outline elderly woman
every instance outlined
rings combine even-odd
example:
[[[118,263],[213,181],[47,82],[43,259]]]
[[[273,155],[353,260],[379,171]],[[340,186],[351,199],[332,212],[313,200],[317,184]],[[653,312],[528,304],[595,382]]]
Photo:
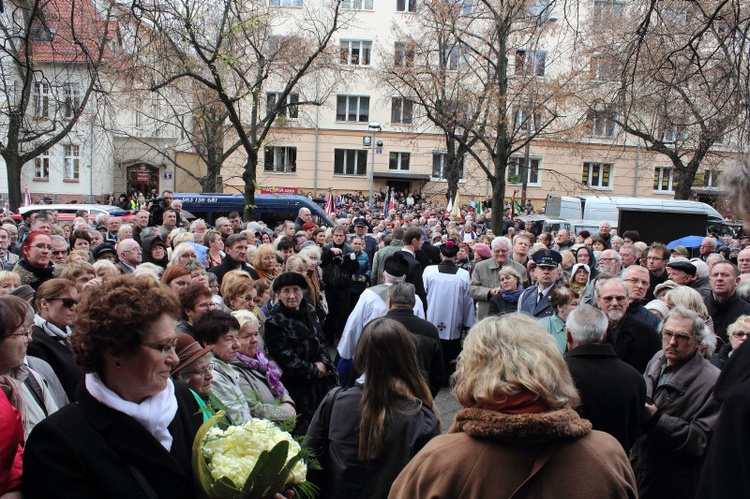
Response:
[[[200,410],[186,386],[172,383],[170,372],[179,361],[175,351],[176,336],[172,322],[179,309],[177,298],[171,291],[148,279],[127,275],[106,283],[95,292],[83,294],[75,333],[71,338],[77,361],[86,374],[77,403],[69,405],[43,421],[34,429],[25,448],[24,471],[24,495],[26,499],[60,497],[62,486],[69,497],[116,497],[195,498],[191,462],[191,448],[197,429],[193,415]]]
[[[281,380],[295,402],[298,415],[295,433],[299,435],[304,434],[318,405],[330,388],[337,385],[336,372],[325,343],[317,316],[314,309],[303,297],[303,292],[307,287],[307,282],[302,275],[294,273],[282,273],[273,281],[273,291],[277,298],[277,302],[271,310],[265,324],[266,347],[272,359],[276,361],[283,373]]]
[[[736,350],[743,344],[750,334],[750,315],[741,315],[732,324],[727,327],[727,334],[729,342],[721,346],[717,352],[712,356],[711,361],[713,365],[723,370],[726,363]]]
[[[242,424],[248,421],[251,417],[250,409],[245,396],[239,383],[240,375],[232,365],[236,360],[239,349],[238,337],[240,328],[238,321],[231,315],[223,311],[214,309],[202,314],[193,326],[194,338],[204,346],[213,346],[214,363],[213,370],[213,385],[211,390],[226,411],[227,419],[233,424]]]
[[[212,309],[216,306],[212,299],[212,294],[201,282],[193,282],[182,291],[179,295],[181,314],[181,318],[175,323],[175,328],[178,333],[186,333],[192,337],[194,335],[193,326],[200,315]]]
[[[521,275],[513,267],[501,267],[498,275],[501,291],[492,297],[489,302],[489,315],[501,315],[516,312],[518,307],[518,300],[524,289],[521,280]]]
[[[549,294],[549,299],[555,313],[553,315],[539,319],[540,326],[553,336],[561,353],[565,352],[566,348],[566,334],[565,323],[570,312],[578,306],[580,302],[579,296],[570,284],[564,283],[555,287]]]
[[[576,263],[572,268],[569,281],[572,288],[577,294],[579,298],[583,296],[586,287],[590,281],[591,271],[587,263]]]
[[[76,391],[78,386],[83,380],[83,373],[75,361],[73,351],[70,346],[71,327],[78,317],[78,302],[79,294],[74,282],[64,279],[52,279],[41,285],[37,291],[35,301],[37,313],[34,319],[34,326],[32,330],[32,342],[27,350],[29,355],[40,358],[50,364],[61,383],[68,398],[72,401],[76,400]]]
[[[59,276],[59,270],[55,268],[51,261],[52,251],[52,241],[49,235],[41,232],[31,232],[26,237],[21,248],[21,258],[12,270],[19,275],[21,280],[21,284],[28,284],[35,290],[44,282]]]
[[[149,262],[157,265],[165,269],[169,261],[167,254],[167,248],[163,238],[159,234],[145,238],[143,242],[143,262]]]
[[[276,259],[277,253],[272,244],[262,244],[254,254],[252,260],[252,267],[258,275],[258,279],[273,279],[276,274],[274,268],[276,264]]]
[[[308,430],[309,445],[317,453],[324,470],[317,482],[321,487],[321,497],[334,498],[366,497],[371,498],[386,498],[394,480],[414,455],[431,439],[440,433],[440,424],[430,390],[420,372],[413,340],[408,330],[398,322],[387,318],[378,318],[368,324],[358,342],[355,357],[356,371],[364,373],[364,379],[353,386],[342,390],[332,390],[318,409]]]
[[[566,365],[552,337],[542,329],[534,318],[519,314],[507,314],[500,317],[488,317],[474,326],[467,336],[453,380],[453,392],[463,408],[457,415],[449,434],[435,437],[411,460],[391,488],[390,498],[425,497],[546,497],[553,491],[565,490],[565,496],[572,498],[620,498],[637,496],[635,478],[624,449],[615,438],[603,432],[593,431],[589,421],[580,418],[574,409],[580,400]]]
[[[276,365],[268,361],[263,352],[259,330],[261,325],[254,314],[246,310],[241,310],[231,313],[241,325],[238,340],[240,345],[236,360],[233,365],[240,374],[240,386],[247,399],[253,417],[279,421],[287,420],[294,417],[296,413],[294,403],[281,381],[281,373]]]
[[[257,295],[257,290],[254,285],[254,282],[249,278],[232,281],[224,290],[223,299],[226,306],[229,312],[237,310],[246,310],[253,311],[257,308],[255,302]]]
[[[202,347],[193,337],[185,333],[177,333],[176,352],[180,361],[172,368],[171,375],[173,379],[187,385],[200,408],[200,413],[196,414],[197,421],[200,425],[213,415],[213,411],[208,407],[210,390],[213,377],[213,357],[212,352],[213,346]]]

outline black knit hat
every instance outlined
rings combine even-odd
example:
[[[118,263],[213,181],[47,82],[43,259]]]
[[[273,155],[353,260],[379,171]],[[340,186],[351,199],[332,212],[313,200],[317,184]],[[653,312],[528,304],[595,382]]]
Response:
[[[273,292],[276,293],[284,287],[287,286],[298,286],[303,289],[307,289],[308,285],[306,279],[300,274],[293,272],[285,272],[276,277],[273,282]]]

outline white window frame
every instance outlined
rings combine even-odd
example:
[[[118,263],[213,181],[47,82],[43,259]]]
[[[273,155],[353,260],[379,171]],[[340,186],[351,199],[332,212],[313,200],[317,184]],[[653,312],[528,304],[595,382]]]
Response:
[[[396,41],[394,44],[394,65],[397,67],[414,67],[415,55],[415,47],[413,43],[405,41]]]
[[[413,124],[413,117],[414,103],[412,100],[402,97],[393,97],[391,103],[392,107],[391,112],[391,123],[396,124],[406,124],[408,125]]]
[[[717,169],[707,169],[704,173],[704,187],[709,188],[719,188],[719,178],[721,172]]]
[[[603,111],[590,111],[588,114],[588,119],[590,122],[590,134],[593,137],[608,138],[616,138],[618,131],[617,126],[612,117],[611,113]]]
[[[292,120],[298,119],[299,113],[299,94],[292,92],[287,95],[286,104],[281,110],[280,115]],[[281,94],[280,92],[267,92],[266,96],[267,110],[269,110],[275,105],[277,100]]]
[[[38,156],[34,160],[35,167],[34,170],[34,179],[44,179],[48,181],[49,177],[51,158],[49,150],[43,152]]]
[[[413,13],[417,11],[417,0],[396,0],[396,12],[405,12]]]
[[[342,0],[342,8],[346,10],[365,11],[374,11],[374,0]]]
[[[303,8],[303,0],[270,0],[270,5],[275,7],[298,8]]]
[[[520,172],[521,168],[525,162],[525,157],[521,156],[512,156],[508,162],[507,175],[507,182],[511,185],[522,185],[523,181]],[[541,179],[540,170],[541,158],[535,157],[530,157],[529,160],[531,167],[526,169],[527,179],[527,186],[537,187],[541,187]],[[513,176],[518,177],[519,181],[516,182],[509,179]]]
[[[264,150],[264,160],[263,173],[286,174],[292,174],[296,173],[297,153],[297,148],[292,146],[266,146]],[[272,158],[270,168],[268,161],[269,153]]]
[[[447,152],[441,151],[434,151],[432,154],[432,168],[431,177],[432,181],[446,181],[444,174],[446,164]],[[460,175],[459,179],[463,180],[465,172],[465,165],[462,165],[460,169]],[[435,175],[436,171],[436,161],[437,159],[439,172],[438,176]]]
[[[461,52],[460,47],[456,44],[452,45],[452,46],[444,48],[444,54],[445,66],[446,70],[451,71],[459,71],[461,64]]]
[[[78,181],[80,178],[80,146],[72,144],[64,145],[64,163],[63,176],[65,180],[69,180]]]
[[[585,183],[586,187],[593,189],[600,189],[604,190],[613,188],[612,187],[614,165],[610,163],[592,162],[584,162],[584,169],[587,164],[588,166],[588,174]],[[609,179],[607,185],[602,185],[602,180],[605,176]],[[598,184],[596,185],[592,183],[595,178],[598,178]],[[594,176],[594,169],[598,170],[598,175]],[[606,168],[608,171],[604,172]]]
[[[620,18],[623,14],[625,5],[623,1],[617,0],[594,0],[594,4],[592,14],[593,22],[597,24],[607,20],[614,20]]]
[[[391,151],[393,152],[389,152],[389,171],[410,171],[411,153],[409,152]]]
[[[515,106],[513,116],[513,130],[526,131],[525,125],[530,127],[527,133],[535,133],[539,128],[541,124],[541,112],[538,110],[531,115],[530,108],[526,106]]]
[[[368,151],[361,149],[334,149],[334,176],[355,176],[362,177],[367,176],[367,163]],[[340,172],[337,172],[337,162],[339,158],[343,159],[343,163],[341,165]]]
[[[616,71],[614,67],[612,59],[602,54],[598,54],[591,57],[591,78],[595,81],[612,81],[617,79]]]
[[[37,118],[48,118],[50,114],[50,101],[52,97],[51,87],[49,83],[45,81],[34,82],[33,87],[33,116]]]
[[[515,68],[515,74],[518,75],[530,77],[544,77],[546,74],[546,65],[547,51],[541,50],[533,50],[519,49],[516,51]]]
[[[75,115],[76,111],[81,105],[81,88],[80,83],[75,82],[65,83],[63,90],[64,95],[63,106],[63,113],[65,118],[71,118]]]
[[[655,167],[654,174],[654,192],[674,194],[674,189],[673,183],[674,179],[674,168],[667,166]],[[666,187],[664,184],[666,180]]]
[[[340,63],[345,66],[368,67],[372,66],[372,47],[373,43],[371,40],[351,39],[340,39]]]
[[[337,95],[336,122],[365,123],[369,122],[370,114],[369,106],[370,100],[369,96],[349,95]],[[344,109],[343,119],[341,118],[340,109]],[[354,114],[354,119],[349,118]]]

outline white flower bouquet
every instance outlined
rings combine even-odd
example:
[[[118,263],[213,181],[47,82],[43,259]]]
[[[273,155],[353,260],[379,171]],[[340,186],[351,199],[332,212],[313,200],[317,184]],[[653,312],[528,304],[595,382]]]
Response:
[[[306,481],[307,469],[307,453],[293,437],[270,421],[253,418],[245,424],[237,426],[228,426],[223,430],[216,426],[224,416],[224,412],[219,412],[200,427],[193,446],[193,467],[200,487],[209,499],[269,499],[286,489],[294,489],[296,497],[317,497],[317,488],[311,483]]]

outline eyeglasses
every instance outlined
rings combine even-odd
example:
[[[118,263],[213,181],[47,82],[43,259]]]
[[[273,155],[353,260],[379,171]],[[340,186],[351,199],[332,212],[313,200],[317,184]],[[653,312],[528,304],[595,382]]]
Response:
[[[296,294],[302,294],[302,290],[299,288],[285,288],[281,290],[280,289],[279,294],[287,296],[289,295]]]
[[[622,281],[627,282],[634,284],[639,284],[647,287],[650,285],[650,281],[638,279],[636,278],[629,278]]]
[[[167,343],[158,344],[150,343],[145,342],[140,345],[161,352],[162,356],[166,356],[169,354],[170,350],[174,350],[176,353],[177,339],[175,339]]]
[[[54,301],[60,301],[64,307],[70,309],[77,305],[78,301],[72,298],[50,298],[45,301],[51,302]]]
[[[68,250],[54,250],[53,249],[52,254],[56,256],[68,254]]]
[[[205,376],[208,372],[213,370],[215,366],[215,364],[210,362],[207,366],[202,369],[198,371],[196,371],[188,372],[187,374],[191,376],[197,376],[195,375]]]
[[[665,328],[662,332],[663,341],[670,342],[674,338],[680,343],[687,343],[691,339],[695,337],[684,333],[676,333]]]
[[[25,325],[21,325],[18,329],[22,332],[15,332],[7,336],[22,336],[25,340],[30,338],[31,336],[31,326],[29,325],[23,324]]]
[[[142,253],[142,249],[138,248],[132,248],[134,249],[124,250],[120,252],[124,254],[126,253],[133,252],[140,254]],[[156,248],[155,246],[154,250]],[[158,245],[157,247],[159,247]]]
[[[33,245],[33,247],[38,249],[43,250],[51,251],[53,250],[53,246],[40,243],[40,244]]]
[[[606,296],[600,297],[601,300],[608,303],[611,302],[616,301],[620,302],[628,300],[626,296],[619,295],[621,296]]]
[[[604,258],[600,257],[599,260],[601,262],[612,262],[617,260],[617,258]]]
[[[732,336],[737,339],[740,339],[744,337],[746,339],[750,339],[750,332],[749,332],[736,331],[732,333]]]
[[[244,295],[242,296],[238,296],[237,298],[247,301],[253,302],[256,299],[249,295]]]

